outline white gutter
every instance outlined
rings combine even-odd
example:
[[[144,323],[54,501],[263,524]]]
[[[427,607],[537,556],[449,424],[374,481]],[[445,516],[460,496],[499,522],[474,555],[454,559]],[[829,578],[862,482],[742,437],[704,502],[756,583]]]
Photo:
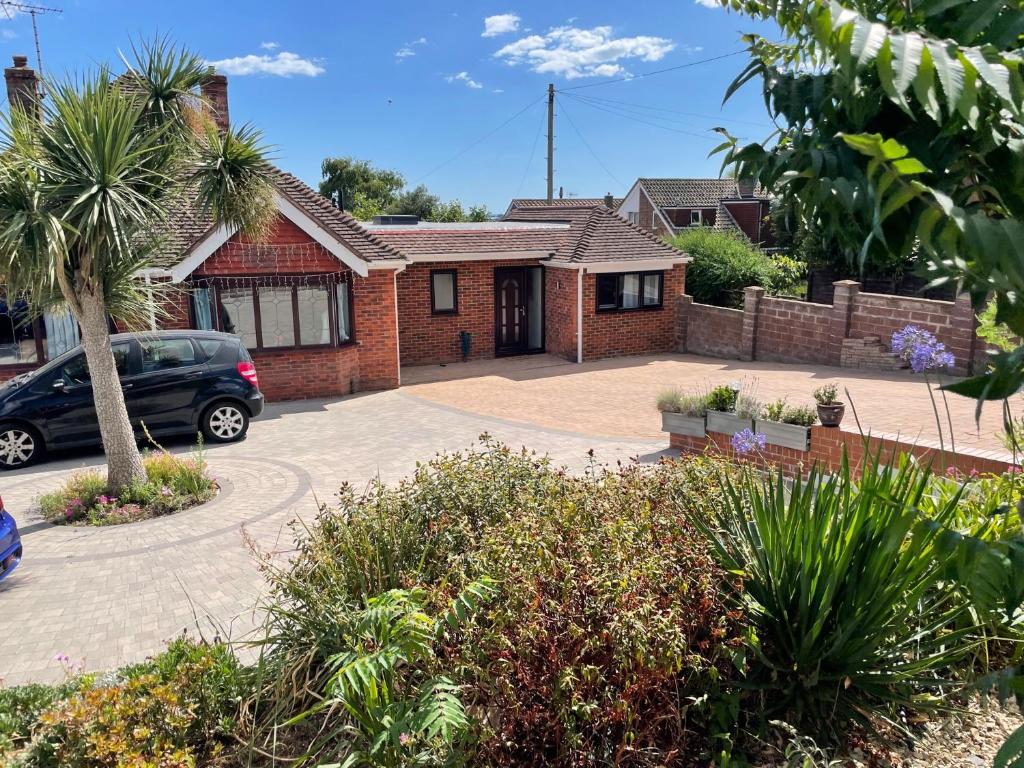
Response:
[[[578,269],[577,312],[577,363],[583,363],[583,317],[584,269]]]

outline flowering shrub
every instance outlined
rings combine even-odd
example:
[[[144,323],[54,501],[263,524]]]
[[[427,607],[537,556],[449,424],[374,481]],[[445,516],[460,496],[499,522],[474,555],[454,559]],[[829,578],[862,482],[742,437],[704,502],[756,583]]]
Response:
[[[194,457],[180,457],[164,452],[148,454],[142,458],[147,472],[147,481],[130,484],[117,495],[110,494],[104,475],[97,471],[88,471],[72,476],[62,489],[41,496],[40,503],[43,518],[57,524],[83,524],[99,526],[126,523],[168,514],[205,502],[215,495],[218,486],[209,475],[200,450]]]
[[[730,440],[732,447],[737,454],[741,455],[756,451],[764,450],[766,446],[766,436],[763,434],[755,433],[750,428],[746,428],[734,434]]]
[[[898,331],[894,332],[892,336],[892,349],[916,374],[934,370],[951,369],[955,363],[954,355],[930,332],[911,324]]]
[[[260,697],[273,716],[257,724],[260,749],[268,749],[284,734],[279,725],[315,702],[308,692],[323,690],[332,672],[328,659],[357,651],[346,628],[371,599],[394,590],[424,589],[424,605],[443,609],[468,584],[485,575],[493,578],[498,589],[484,609],[444,633],[433,674],[442,674],[458,686],[472,722],[465,750],[473,764],[579,766],[673,764],[710,748],[709,738],[731,730],[737,700],[727,687],[736,670],[743,626],[742,612],[723,605],[724,584],[734,578],[714,565],[705,542],[694,531],[692,519],[721,504],[720,478],[731,466],[711,458],[693,457],[655,467],[594,468],[578,477],[535,455],[487,442],[481,450],[437,457],[395,488],[376,485],[363,495],[344,489],[337,509],[325,509],[310,529],[300,528],[298,556],[280,570],[266,560],[273,592],[268,607],[265,678],[274,681]],[[339,727],[340,711],[333,720],[309,722],[311,743],[323,727]]]
[[[147,662],[120,670],[117,682],[94,686],[88,678],[60,693],[35,722],[33,738],[21,762],[27,768],[59,768],[129,767],[191,768],[209,764],[223,751],[226,738],[231,731],[244,688],[242,668],[226,648],[180,638],[171,643],[167,651]]]

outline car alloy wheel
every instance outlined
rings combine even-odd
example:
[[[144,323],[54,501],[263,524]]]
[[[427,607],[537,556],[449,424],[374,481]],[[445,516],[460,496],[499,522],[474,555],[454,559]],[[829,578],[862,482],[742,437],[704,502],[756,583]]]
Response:
[[[238,407],[231,405],[221,405],[214,409],[208,420],[209,429],[216,438],[223,440],[231,440],[239,436],[245,426],[245,417]]]
[[[29,463],[35,455],[37,449],[35,438],[27,431],[12,427],[0,432],[0,463],[7,467],[17,467]]]

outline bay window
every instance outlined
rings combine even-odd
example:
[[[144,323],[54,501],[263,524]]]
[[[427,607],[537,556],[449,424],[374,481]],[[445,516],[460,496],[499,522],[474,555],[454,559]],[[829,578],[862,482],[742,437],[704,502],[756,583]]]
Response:
[[[648,272],[609,273],[596,275],[596,297],[597,311],[602,312],[659,308],[662,306],[663,272]]]
[[[263,278],[213,278],[193,287],[191,293],[192,324],[196,329],[217,330],[238,335],[249,350],[270,350],[290,348],[336,346],[352,340],[350,287],[347,282],[330,279],[269,277]]]

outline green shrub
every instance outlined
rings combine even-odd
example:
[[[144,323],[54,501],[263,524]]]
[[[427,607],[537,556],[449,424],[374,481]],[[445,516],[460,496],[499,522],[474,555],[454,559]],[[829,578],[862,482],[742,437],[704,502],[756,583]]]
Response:
[[[105,476],[99,471],[92,470],[73,475],[63,487],[40,497],[41,514],[44,518],[56,524],[77,524],[106,525],[124,523],[172,513],[209,500],[216,493],[216,483],[209,477],[201,446],[192,457],[178,457],[163,451],[144,454],[143,461],[147,474],[146,482],[134,482],[115,496],[108,487]]]
[[[739,391],[727,385],[721,385],[712,389],[708,395],[707,400],[707,409],[710,410],[724,412],[732,412],[736,407],[738,392]]]
[[[724,583],[732,578],[715,565],[692,520],[720,504],[719,476],[730,467],[701,457],[651,468],[596,469],[579,478],[551,465],[548,459],[487,442],[480,451],[440,456],[418,468],[414,477],[391,488],[376,485],[360,497],[344,488],[337,509],[325,509],[311,528],[300,532],[297,556],[288,568],[265,564],[271,585],[261,673],[267,682],[256,706],[257,746],[264,749],[284,733],[278,725],[317,703],[313,693],[327,689],[334,659],[360,652],[350,633],[352,618],[391,590],[423,590],[417,603],[428,616],[443,611],[466,585],[488,574],[499,588],[485,608],[446,633],[436,654],[438,666],[421,658],[405,672],[427,678],[441,673],[453,682],[473,717],[463,757],[482,764],[585,765],[670,763],[679,749],[693,755],[709,747],[708,735],[730,731],[737,701],[726,694],[742,632],[742,613],[723,606]],[[357,727],[358,717],[349,709],[349,716],[329,724]],[[325,722],[309,718],[308,744]],[[403,754],[411,761],[416,744]]]
[[[752,395],[742,392],[737,395],[735,406],[735,412],[738,417],[749,419],[756,419],[760,418],[763,411],[763,405],[757,398]]]
[[[808,406],[787,406],[783,410],[779,419],[776,419],[784,423],[807,427],[812,426],[817,420],[817,413],[815,408]]]
[[[818,404],[823,405],[832,405],[838,403],[838,384],[834,383],[823,385],[814,390],[813,397]]]
[[[762,418],[767,421],[778,422],[782,422],[782,415],[786,408],[786,402],[785,397],[765,404],[763,408]]]
[[[657,402],[658,411],[676,413],[692,417],[704,416],[707,411],[707,396],[702,394],[690,394],[681,392],[677,390],[667,390],[659,395]]]
[[[39,715],[57,702],[74,694],[78,689],[79,684],[75,681],[58,685],[32,684],[0,689],[0,764],[5,764],[3,759],[16,749],[28,742],[33,728]]]
[[[778,717],[806,733],[839,742],[853,721],[872,730],[880,718],[899,723],[899,708],[924,709],[934,706],[948,689],[945,673],[970,645],[962,631],[950,629],[966,615],[966,604],[942,586],[944,577],[958,560],[957,549],[945,545],[945,531],[956,519],[958,498],[953,496],[926,519],[917,511],[930,486],[930,473],[905,459],[898,467],[881,467],[876,459],[867,461],[856,483],[848,463],[827,479],[814,469],[806,481],[745,474],[741,482],[727,481],[727,503],[706,522],[697,521],[715,547],[721,566],[744,576],[735,601],[747,611],[751,624],[752,667],[748,683],[762,693],[758,706],[763,718]]]
[[[173,642],[168,650],[151,661],[122,670],[119,681],[101,685],[81,685],[71,694],[56,698],[37,718],[32,741],[21,761],[25,768],[95,768],[99,766],[160,766],[164,768],[191,768],[196,765],[206,765],[222,753],[228,736],[232,733],[241,696],[246,686],[241,666],[224,646],[196,643],[183,638]]]
[[[687,265],[686,282],[687,291],[699,303],[730,307],[743,307],[743,289],[749,286],[762,286],[770,293],[795,293],[802,278],[799,262],[789,259],[783,261],[773,259],[752,245],[741,234],[707,228],[692,228],[674,237],[671,244],[691,255],[692,261]]]

